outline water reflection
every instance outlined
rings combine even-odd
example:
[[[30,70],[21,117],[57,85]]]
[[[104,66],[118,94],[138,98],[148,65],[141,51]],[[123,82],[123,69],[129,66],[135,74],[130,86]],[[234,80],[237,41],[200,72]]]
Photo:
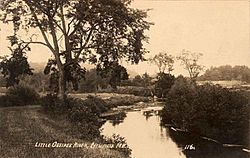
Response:
[[[131,156],[134,158],[249,158],[249,153],[245,152],[238,148],[231,148],[225,147],[221,144],[215,141],[200,137],[187,132],[173,130],[173,128],[169,128],[160,126],[160,118],[158,115],[162,107],[154,107],[152,108],[147,108],[140,111],[131,111],[124,115],[118,119],[114,119],[106,122],[103,126],[102,134],[109,137],[114,134],[118,134],[126,139],[129,147],[132,151]]]
[[[167,129],[160,126],[160,119],[158,116],[154,115],[145,119],[145,116],[143,115],[143,111],[136,111],[132,112],[128,112],[126,117],[121,124],[115,126],[114,127],[110,121],[106,122],[103,126],[103,135],[107,136],[111,136],[114,134],[118,134],[122,136],[126,139],[129,146],[132,151],[131,156],[135,158],[185,158],[185,156],[180,148],[178,148],[176,144],[166,133],[168,133]]]
[[[152,116],[158,116],[160,112],[162,109],[162,107],[160,107],[160,109],[156,107],[153,107],[156,109],[149,108],[142,110],[143,115],[144,115],[147,121],[149,117],[150,118]]]
[[[114,126],[121,124],[119,123],[123,123],[123,122],[126,117],[127,116],[125,112],[120,112],[115,115],[113,115],[106,117],[105,118],[109,120],[110,123]]]

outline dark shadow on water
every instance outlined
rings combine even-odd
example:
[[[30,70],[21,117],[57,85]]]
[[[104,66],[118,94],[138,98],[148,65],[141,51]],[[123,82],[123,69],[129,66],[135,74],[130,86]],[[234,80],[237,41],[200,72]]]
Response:
[[[119,114],[113,115],[105,118],[109,120],[109,122],[111,122],[113,126],[119,125],[119,124],[123,123],[123,122],[126,117],[126,113],[124,112],[120,112]]]
[[[160,110],[156,110],[150,109],[152,110],[147,110],[143,111],[142,115],[143,114],[145,117],[147,121],[150,117],[154,116],[158,116],[160,112]]]
[[[242,147],[226,147],[221,143],[211,139],[204,137],[196,136],[188,132],[175,130],[169,128],[168,133],[169,135],[172,139],[178,146],[178,147],[183,149],[183,153],[185,154],[187,158],[248,158],[250,157],[249,153],[246,152],[242,150]]]

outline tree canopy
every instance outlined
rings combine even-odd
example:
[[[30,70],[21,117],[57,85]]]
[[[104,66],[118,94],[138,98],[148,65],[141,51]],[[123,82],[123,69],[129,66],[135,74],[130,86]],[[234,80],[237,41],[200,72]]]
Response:
[[[145,73],[141,75],[136,75],[131,81],[131,85],[134,86],[145,87],[149,87],[152,83],[152,79],[154,79],[150,76],[149,75],[148,73]]]
[[[174,57],[171,55],[167,53],[163,52],[162,52],[156,55],[152,58],[149,59],[150,62],[156,64],[157,68],[158,66],[159,72],[160,73],[164,73],[167,68],[167,70],[170,75],[171,71],[173,71]]]
[[[14,85],[18,84],[20,80],[20,76],[26,74],[31,75],[33,74],[29,64],[27,60],[26,53],[29,49],[29,47],[26,47],[20,44],[15,48],[13,49],[10,48],[11,52],[12,52],[10,57],[7,56],[1,57],[0,68],[1,72],[6,80],[6,87],[14,86]]]
[[[210,80],[214,81],[225,80],[238,80],[250,83],[250,69],[246,66],[240,66],[238,65],[233,67],[229,65],[222,65],[224,66],[214,67],[209,68],[211,69],[206,70],[204,74],[198,78],[201,80]]]
[[[143,47],[143,41],[147,41],[148,38],[144,35],[144,31],[148,29],[151,24],[144,19],[147,17],[147,11],[130,8],[131,0],[7,0],[1,2],[1,11],[2,9],[1,20],[5,23],[12,22],[14,27],[14,37],[24,44],[37,44],[47,47],[52,53],[58,70],[59,86],[59,95],[65,95],[66,76],[70,76],[70,81],[75,79],[74,73],[66,73],[71,71],[65,71],[68,70],[73,70],[72,67],[79,67],[79,62],[89,62],[97,65],[102,68],[108,67],[114,62],[118,63],[123,58],[130,62],[135,64],[144,59],[143,55],[148,52]],[[36,34],[31,35],[27,41],[18,37],[18,30],[23,29],[30,32],[35,29],[38,29],[44,40],[36,40],[38,39]]]
[[[118,62],[112,62],[114,63],[110,63],[110,64],[107,68],[106,66],[103,70],[101,67],[97,67],[97,71],[99,71],[100,76],[103,76],[101,77],[106,78],[109,84],[112,88],[117,89],[117,85],[121,83],[122,80],[127,80],[129,76],[127,72],[126,68],[125,68],[117,63]]]
[[[202,71],[203,71],[204,68],[205,67],[199,64],[198,65],[198,61],[203,54],[199,53],[194,53],[190,51],[186,50],[183,49],[181,54],[176,58],[179,60],[180,60],[182,65],[184,65],[184,67],[188,72],[190,76],[191,80],[196,80],[196,79],[200,73]]]

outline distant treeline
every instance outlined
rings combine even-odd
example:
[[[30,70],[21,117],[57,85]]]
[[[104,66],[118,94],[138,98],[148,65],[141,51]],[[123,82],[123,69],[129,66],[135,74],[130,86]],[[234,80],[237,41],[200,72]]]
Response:
[[[222,80],[237,80],[245,82],[250,83],[250,69],[246,66],[235,66],[233,67],[229,65],[223,65],[225,66],[213,67],[209,68],[211,69],[206,70],[204,74],[201,76],[200,76],[198,80],[202,80],[200,81],[207,80],[217,81]]]

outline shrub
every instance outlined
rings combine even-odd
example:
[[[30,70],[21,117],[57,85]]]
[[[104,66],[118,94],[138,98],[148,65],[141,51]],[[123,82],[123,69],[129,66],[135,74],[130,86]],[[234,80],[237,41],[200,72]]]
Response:
[[[157,80],[155,84],[155,95],[159,98],[165,98],[167,95],[172,85],[174,84],[175,78],[173,75],[164,73],[159,73],[157,76]]]
[[[102,113],[106,112],[111,108],[103,99],[93,96],[89,95],[88,97],[87,95],[87,99],[82,101],[85,106],[89,108],[99,116]]]
[[[195,100],[196,94],[196,85],[182,77],[178,77],[175,82],[173,86],[171,88],[166,99],[166,104],[162,112],[162,122],[172,124],[177,126],[181,126],[183,128],[187,128],[186,126],[187,121],[182,121],[190,119],[190,116],[193,109],[186,109],[192,107],[189,105],[197,105],[192,102]],[[184,114],[186,115],[181,115]]]
[[[248,145],[249,121],[249,101],[247,97],[244,92],[238,91],[231,91],[222,87],[208,84],[202,86],[198,86],[186,80],[177,80],[171,89],[168,95],[166,103],[161,115],[163,123],[169,123],[173,125],[199,135],[202,135],[216,139],[225,143],[237,143]]]
[[[122,96],[116,97],[116,96],[114,97],[110,97],[110,98],[105,100],[106,103],[111,107],[123,106],[127,106],[132,105],[139,102],[148,102],[149,100],[149,99],[145,97],[131,96]]]
[[[10,99],[6,99],[8,98],[4,95],[3,95],[1,96],[0,97],[0,107],[4,107],[11,106]]]
[[[30,86],[28,87],[36,88],[34,89],[38,92],[43,92],[51,90],[49,88],[49,75],[46,75],[42,72],[34,72],[32,76],[28,75],[23,75],[20,77],[20,81],[19,84],[24,84]]]
[[[43,108],[44,111],[52,116],[57,117],[61,115],[63,115],[67,113],[68,109],[70,109],[71,108],[69,103],[72,98],[67,98],[65,101],[65,102],[61,99],[58,98],[56,94],[49,94],[46,96],[41,98],[41,104]]]
[[[67,118],[67,120],[71,122],[74,127],[80,134],[82,139],[92,140],[96,138],[100,137],[100,132],[99,130],[102,125],[103,122],[100,121],[100,114],[109,110],[109,108],[105,102],[101,99],[96,97],[88,96],[89,97],[85,100],[74,98],[66,98],[64,101],[56,97],[58,96],[52,95],[48,95],[42,99],[42,104],[44,111],[54,117],[63,117]]]
[[[98,113],[93,112],[90,108],[84,105],[83,102],[82,102],[78,100],[74,105],[69,111],[68,114],[68,118],[73,124],[81,134],[81,138],[86,139],[90,139],[96,138],[100,136],[100,132],[99,129],[101,126],[102,125],[100,121],[99,123],[99,118],[97,114]]]
[[[129,157],[129,156],[131,153],[131,149],[129,149],[129,148],[126,141],[124,137],[122,137],[119,135],[113,134],[112,137],[104,137],[105,143],[109,144],[113,144],[114,145],[114,149],[115,149],[121,152],[127,157]]]
[[[118,90],[117,88],[116,93],[123,94],[131,94],[136,96],[140,96],[147,97],[151,96],[151,94],[152,90],[150,88],[142,87],[131,86],[128,86],[124,87],[118,87]]]
[[[127,157],[130,155],[131,151],[128,147],[124,138],[117,135],[112,136],[111,138],[103,137],[100,133],[100,129],[104,122],[100,118],[100,114],[110,109],[110,108],[105,101],[97,97],[92,96],[88,96],[86,100],[79,99],[75,98],[67,98],[64,100],[59,99],[56,95],[51,95],[51,94],[42,98],[42,106],[45,112],[52,117],[57,118],[63,117],[70,121],[72,125],[71,131],[78,132],[73,134],[80,135],[79,138],[91,141],[100,142],[106,144],[112,144],[116,147],[119,144],[123,145],[123,148],[114,148],[116,150],[123,153]]]
[[[5,96],[0,96],[1,106],[18,106],[31,105],[38,104],[39,102],[39,94],[33,89],[28,86],[20,85],[16,85],[14,86],[9,88],[7,91]]]

